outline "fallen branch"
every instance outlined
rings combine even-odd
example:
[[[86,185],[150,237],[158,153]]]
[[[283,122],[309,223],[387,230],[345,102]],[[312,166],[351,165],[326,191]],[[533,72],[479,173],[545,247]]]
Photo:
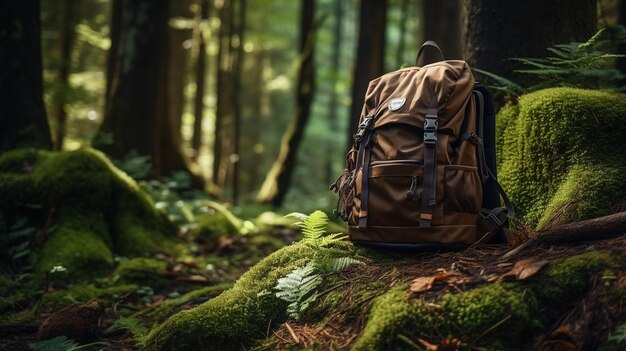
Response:
[[[568,224],[558,225],[552,226],[538,232],[536,236],[527,241],[521,245],[509,251],[502,256],[501,259],[507,259],[517,255],[528,248],[539,244],[571,242],[600,239],[612,236],[626,233],[626,212],[621,212],[615,214],[577,222]]]

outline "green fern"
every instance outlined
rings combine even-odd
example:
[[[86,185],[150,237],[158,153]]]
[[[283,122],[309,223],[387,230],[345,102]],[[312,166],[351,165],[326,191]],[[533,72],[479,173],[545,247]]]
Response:
[[[293,318],[299,319],[301,315],[318,297],[317,289],[322,282],[322,277],[317,271],[315,264],[312,260],[307,265],[295,269],[283,278],[278,279],[277,284],[275,288],[277,297],[289,303],[287,310],[288,315]]]
[[[302,231],[303,237],[302,242],[313,246],[324,247],[343,241],[346,237],[346,235],[342,233],[338,233],[327,235],[326,230],[327,224],[329,220],[327,216],[324,212],[318,210],[308,215],[296,212],[288,214],[286,217],[293,217],[299,219],[300,221],[296,223]]]
[[[138,346],[141,347],[145,345],[146,340],[150,330],[146,327],[142,321],[137,318],[122,318],[115,321],[107,330],[107,332],[111,332],[115,331],[122,330],[126,331],[132,335],[137,347]]]
[[[95,346],[110,346],[110,344],[106,342],[95,342],[87,344],[80,345],[75,341],[64,336],[57,337],[37,342],[29,343],[30,348],[35,351],[76,351],[88,349],[91,349]]]
[[[620,325],[614,330],[613,334],[609,339],[609,340],[614,341],[618,343],[625,343],[626,341],[626,323]]]
[[[322,259],[316,261],[316,266],[318,266],[320,271],[325,272],[335,272],[340,271],[349,267],[356,264],[361,265],[366,264],[363,262],[355,258],[347,256],[342,257]]]

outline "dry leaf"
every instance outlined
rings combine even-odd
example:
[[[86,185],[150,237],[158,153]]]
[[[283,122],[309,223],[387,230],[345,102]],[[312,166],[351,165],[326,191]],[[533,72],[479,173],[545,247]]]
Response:
[[[188,276],[185,276],[177,278],[178,281],[181,281],[195,283],[206,283],[210,281],[207,277],[200,275],[192,275]]]
[[[537,261],[533,259],[527,259],[516,262],[511,270],[503,274],[500,278],[500,280],[512,279],[523,280],[527,279],[533,276],[539,272],[542,268],[548,264],[548,261],[543,260]]]
[[[411,283],[410,287],[410,291],[418,293],[423,292],[430,290],[435,282],[436,278],[436,276],[433,276],[429,277],[421,277],[414,279]]]
[[[455,338],[451,337],[447,337],[446,339],[442,340],[440,344],[437,345],[430,343],[424,339],[418,338],[418,341],[424,346],[427,351],[455,351],[460,348],[462,343],[460,339]]]
[[[565,340],[560,340],[556,339],[558,340],[551,340],[543,342],[540,349],[542,351],[576,351],[577,349],[576,345],[569,341]]]

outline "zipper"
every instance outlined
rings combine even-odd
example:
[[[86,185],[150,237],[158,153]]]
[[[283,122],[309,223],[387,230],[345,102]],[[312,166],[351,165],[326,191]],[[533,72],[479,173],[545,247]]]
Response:
[[[384,165],[399,164],[403,165],[404,164],[414,164],[423,165],[423,160],[415,159],[417,160],[389,160],[371,161],[370,166]]]
[[[412,178],[410,188],[407,192],[406,195],[407,199],[415,199],[415,194],[417,187],[417,176],[412,176]]]

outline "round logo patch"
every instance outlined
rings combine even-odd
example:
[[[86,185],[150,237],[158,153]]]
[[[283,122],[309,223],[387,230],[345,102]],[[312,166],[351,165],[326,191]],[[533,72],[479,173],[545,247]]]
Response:
[[[400,98],[395,98],[390,101],[388,105],[388,109],[391,111],[396,111],[403,107],[406,101],[406,98],[404,97],[398,97]]]

